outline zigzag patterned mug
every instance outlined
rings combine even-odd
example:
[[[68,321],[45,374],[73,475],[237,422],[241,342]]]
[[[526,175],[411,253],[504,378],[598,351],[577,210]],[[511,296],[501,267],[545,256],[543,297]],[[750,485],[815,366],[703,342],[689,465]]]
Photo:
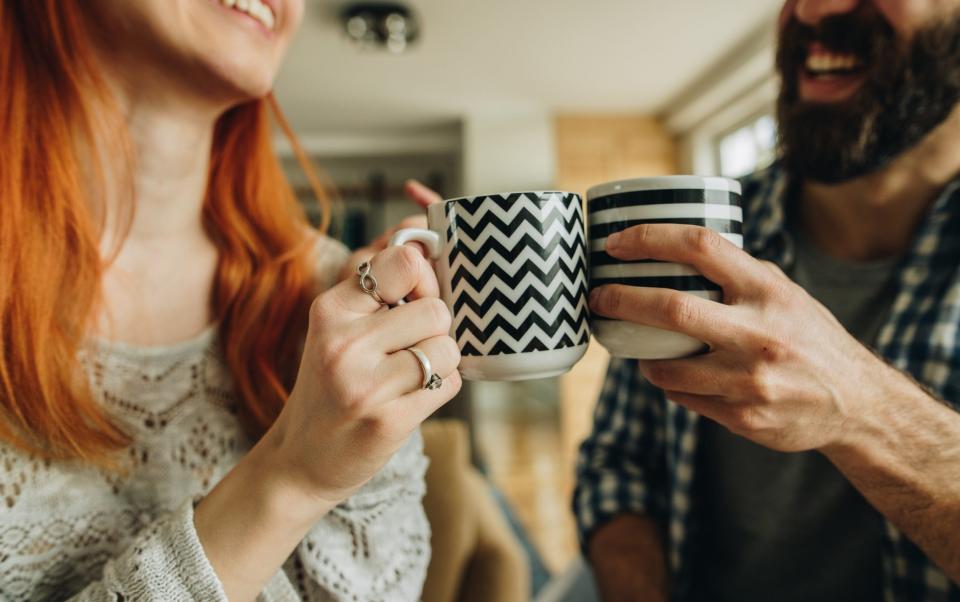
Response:
[[[427,210],[429,230],[407,229],[396,232],[390,244],[418,241],[426,246],[435,262],[442,295],[453,315],[451,336],[458,342],[462,356],[460,371],[465,380],[520,380],[555,376],[569,370],[585,353],[589,340],[586,248],[582,201],[579,195],[565,192],[537,191],[495,194],[459,198],[435,204]]]

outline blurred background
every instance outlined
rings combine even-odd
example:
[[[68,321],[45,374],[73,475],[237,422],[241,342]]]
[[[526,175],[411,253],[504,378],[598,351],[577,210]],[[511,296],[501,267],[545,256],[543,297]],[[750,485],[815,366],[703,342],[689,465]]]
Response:
[[[403,180],[416,177],[447,197],[511,190],[557,189],[583,193],[589,186],[613,179],[679,173],[740,176],[772,161],[776,135],[773,108],[777,86],[773,71],[776,16],[782,0],[604,0],[591,2],[568,0],[414,0],[398,5],[354,4],[330,0],[308,0],[304,23],[276,86],[276,95],[309,155],[326,173],[338,194],[331,234],[355,249],[415,209],[402,193]],[[513,537],[523,548],[533,596],[563,575],[579,553],[570,506],[576,448],[591,427],[591,417],[607,362],[606,353],[594,343],[583,361],[561,378],[520,383],[471,383],[442,413],[458,420],[469,462],[488,486]],[[444,587],[428,582],[424,599],[464,599],[464,570],[445,569]],[[286,141],[278,136],[276,145],[297,191],[315,217],[310,191]],[[435,559],[444,546],[437,542],[454,528],[433,516]],[[454,485],[427,481],[432,489]]]

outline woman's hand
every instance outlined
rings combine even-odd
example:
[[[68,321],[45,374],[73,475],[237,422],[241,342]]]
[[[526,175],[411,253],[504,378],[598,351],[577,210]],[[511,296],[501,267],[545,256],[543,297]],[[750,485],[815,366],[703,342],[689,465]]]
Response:
[[[314,498],[336,505],[372,477],[426,417],[458,393],[462,382],[456,369],[460,360],[458,346],[448,335],[451,319],[448,308],[438,297],[440,291],[432,268],[415,246],[401,246],[384,249],[372,258],[372,274],[378,279],[378,293],[388,305],[406,297],[411,302],[387,309],[361,290],[356,274],[319,296],[313,304],[298,379],[286,407],[268,436],[275,444],[276,469],[286,472],[289,481]],[[443,378],[443,384],[438,390],[423,390],[421,366],[413,354],[405,350],[415,345],[428,356],[434,372]]]
[[[368,481],[404,443],[421,422],[460,391],[461,381],[457,368],[461,357],[456,343],[448,335],[452,316],[439,297],[439,288],[431,266],[415,245],[384,248],[390,237],[384,236],[375,255],[372,250],[354,257],[342,282],[317,297],[313,303],[297,381],[278,420],[252,450],[196,507],[194,520],[198,537],[230,600],[253,600],[314,523]],[[378,280],[378,294],[390,305],[405,297],[411,302],[387,309],[361,290],[355,267],[372,256],[372,274]],[[414,345],[429,357],[433,372],[444,379],[441,388],[424,391],[420,362],[406,349]],[[421,185],[407,184],[425,200],[430,191]]]
[[[406,218],[385,232],[371,243],[356,250],[351,256],[339,274],[339,280],[342,281],[351,277],[355,277],[355,270],[356,266],[372,257],[376,253],[385,249],[393,235],[400,229],[411,228],[427,228],[426,216],[421,213]],[[441,196],[415,179],[405,181],[404,190],[408,198],[424,210],[431,205],[442,201]]]

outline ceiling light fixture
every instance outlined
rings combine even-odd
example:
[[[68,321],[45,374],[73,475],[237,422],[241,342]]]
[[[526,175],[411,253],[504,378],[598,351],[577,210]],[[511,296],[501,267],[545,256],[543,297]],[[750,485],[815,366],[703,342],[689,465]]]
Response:
[[[381,3],[366,3],[348,4],[341,13],[341,21],[348,37],[363,48],[385,49],[394,54],[401,54],[417,39],[419,32],[419,23],[411,10],[402,4],[385,2]]]

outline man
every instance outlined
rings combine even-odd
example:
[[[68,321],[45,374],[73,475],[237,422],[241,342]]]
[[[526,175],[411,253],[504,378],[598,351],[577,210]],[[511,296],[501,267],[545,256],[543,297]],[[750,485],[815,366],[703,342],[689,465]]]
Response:
[[[745,252],[705,229],[674,225],[639,226],[607,240],[607,253],[625,260],[644,258],[691,264],[724,289],[724,305],[663,289],[610,286],[594,291],[590,307],[601,315],[684,332],[708,343],[710,352],[688,359],[652,361],[613,360],[597,410],[594,432],[581,448],[574,502],[584,546],[605,600],[870,601],[960,600],[960,379],[960,0],[787,0],[780,19],[779,40],[781,159],[773,168],[744,182]]]

